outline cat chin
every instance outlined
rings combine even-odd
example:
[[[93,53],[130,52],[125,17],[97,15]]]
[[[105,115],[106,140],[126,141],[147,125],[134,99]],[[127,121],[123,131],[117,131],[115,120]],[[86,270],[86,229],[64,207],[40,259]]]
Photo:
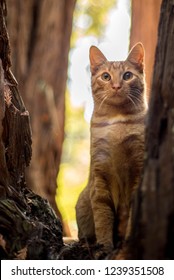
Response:
[[[114,96],[113,98],[105,102],[109,105],[112,106],[120,106],[128,104],[129,100],[126,100],[128,99],[122,96]]]

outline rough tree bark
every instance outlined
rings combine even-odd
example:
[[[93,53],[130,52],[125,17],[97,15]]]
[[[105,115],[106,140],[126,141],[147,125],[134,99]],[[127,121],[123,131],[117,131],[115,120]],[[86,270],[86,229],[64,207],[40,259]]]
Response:
[[[145,67],[147,87],[147,90],[148,96],[150,92],[153,71],[155,51],[156,50],[157,36],[159,17],[160,12],[161,0],[154,0],[156,1],[149,0],[145,0],[141,1],[137,0],[132,0],[132,20],[130,38],[130,48],[136,43],[140,41],[142,42],[145,48],[146,53],[145,54]]]
[[[7,22],[12,52],[12,59],[13,71],[18,81],[20,81],[19,88],[23,94],[23,98],[31,117],[32,135],[33,145],[32,143],[33,154],[31,164],[27,174],[27,178],[28,184],[35,192],[48,200],[54,209],[59,214],[55,201],[56,189],[56,179],[58,171],[62,149],[62,144],[64,137],[64,127],[65,93],[67,75],[68,59],[73,12],[76,0],[32,0],[28,1],[18,0],[7,0],[8,12]]]
[[[0,3],[0,259],[53,259],[58,258],[59,251],[63,246],[61,223],[46,201],[33,193],[26,187],[25,176],[25,170],[31,159],[31,135],[29,115],[20,96],[17,83],[10,69],[11,65],[9,41],[4,19],[3,15],[6,14],[6,4],[5,0],[1,0]]]
[[[139,193],[135,202],[133,241],[130,251],[134,259],[174,259],[174,241],[173,237],[174,233],[174,54],[173,50],[174,42],[174,0],[163,0],[161,9],[158,38],[155,60],[153,80],[151,94],[151,98],[148,123],[147,128],[147,135],[146,156],[144,174]]]

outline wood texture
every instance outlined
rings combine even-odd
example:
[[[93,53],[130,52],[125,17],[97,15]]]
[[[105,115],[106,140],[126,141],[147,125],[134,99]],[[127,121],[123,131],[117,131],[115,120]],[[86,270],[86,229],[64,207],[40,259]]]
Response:
[[[17,83],[11,71],[10,50],[8,36],[5,24],[4,15],[6,14],[5,1],[0,1],[0,259],[53,259],[58,258],[59,251],[63,247],[62,232],[62,227],[60,221],[57,217],[47,201],[36,195],[27,188],[25,178],[25,168],[30,164],[32,150],[31,149],[31,134],[29,114],[25,107],[20,95]]]

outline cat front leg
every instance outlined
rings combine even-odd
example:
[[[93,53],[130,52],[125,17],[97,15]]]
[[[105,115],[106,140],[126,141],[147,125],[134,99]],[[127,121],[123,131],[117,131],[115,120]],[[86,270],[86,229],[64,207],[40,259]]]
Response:
[[[94,223],[93,216],[90,199],[89,198],[89,190],[88,185],[82,192],[80,195],[76,205],[76,217],[78,229],[78,237],[80,241],[93,241],[95,240],[95,236]]]
[[[111,195],[109,190],[105,188],[104,183],[101,179],[95,179],[95,184],[90,193],[91,202],[94,220],[95,232],[96,236],[96,240],[98,244],[102,244],[104,247],[104,252],[108,252],[114,249],[113,235],[114,227],[114,205],[112,201]],[[101,188],[101,184],[103,184],[102,186]]]

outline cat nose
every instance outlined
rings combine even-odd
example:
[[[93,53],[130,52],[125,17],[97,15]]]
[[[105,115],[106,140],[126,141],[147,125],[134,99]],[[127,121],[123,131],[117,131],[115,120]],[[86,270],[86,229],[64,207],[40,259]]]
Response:
[[[113,89],[117,90],[121,88],[120,84],[116,83],[115,82],[112,86]]]

